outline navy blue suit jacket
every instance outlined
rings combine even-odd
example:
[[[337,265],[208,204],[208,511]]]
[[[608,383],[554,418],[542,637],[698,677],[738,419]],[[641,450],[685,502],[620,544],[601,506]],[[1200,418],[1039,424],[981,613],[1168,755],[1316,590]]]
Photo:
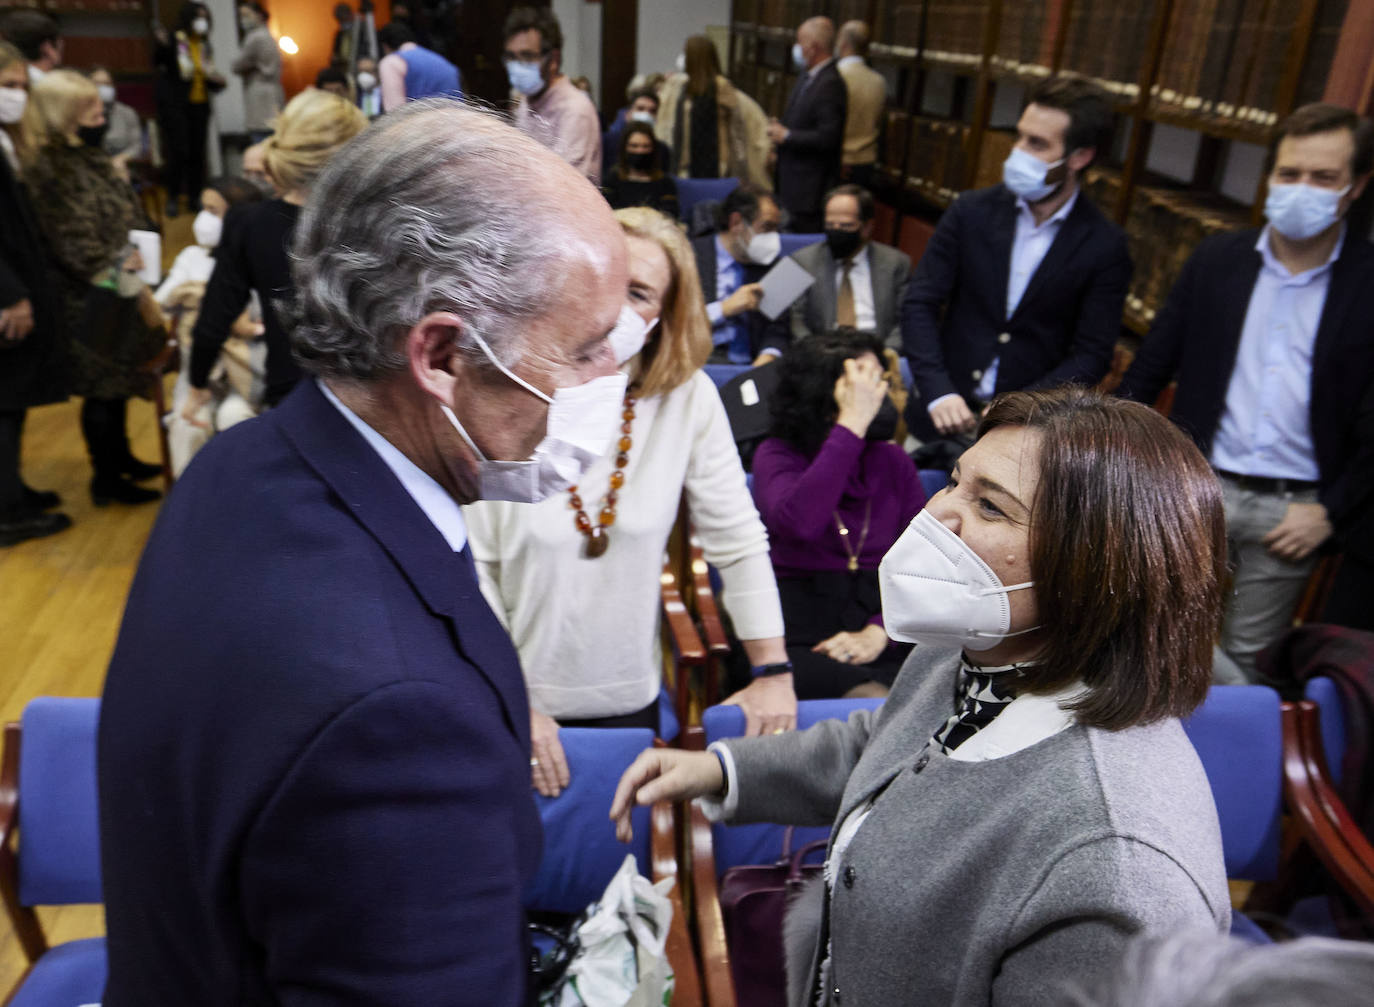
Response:
[[[903,349],[924,405],[950,392],[970,397],[993,358],[1000,358],[995,392],[1054,386],[1062,383],[1095,384],[1107,373],[1120,331],[1122,309],[1132,270],[1124,234],[1081,192],[1010,318],[1005,309],[1017,211],[1015,196],[1001,184],[961,194],[943,215],[910,280],[902,312]]]
[[[822,211],[824,194],[839,183],[843,140],[848,103],[847,87],[833,60],[810,77],[803,71],[792,90],[780,121],[788,130],[788,137],[778,146],[776,169],[779,203],[795,217],[801,216],[804,227],[793,227],[798,230],[815,229]]]
[[[1178,379],[1170,418],[1194,438],[1206,455],[1221,420],[1252,294],[1263,261],[1255,246],[1260,232],[1254,229],[1208,237],[1189,257],[1118,390],[1118,394],[1152,404],[1170,380]],[[1319,496],[1340,536],[1369,534],[1370,470],[1374,468],[1374,451],[1360,413],[1374,392],[1374,244],[1350,232],[1334,265],[1312,352],[1309,419],[1320,482]]]
[[[99,733],[100,806],[110,968],[106,1007],[160,1004],[518,1005],[524,1002],[525,944],[521,892],[537,867],[542,837],[529,782],[529,710],[515,650],[483,599],[467,554],[455,554],[378,455],[306,379],[276,410],[214,438],[169,496],[139,565],[106,684]]]

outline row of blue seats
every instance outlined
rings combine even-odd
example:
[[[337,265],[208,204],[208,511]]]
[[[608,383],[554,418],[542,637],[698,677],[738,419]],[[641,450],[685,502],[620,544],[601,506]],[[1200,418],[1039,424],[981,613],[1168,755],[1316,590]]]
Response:
[[[101,902],[95,751],[99,700],[39,698],[27,705],[21,725],[7,725],[0,778],[0,850],[0,886],[21,944],[34,965],[10,1003],[15,1007],[51,1007],[99,1001],[106,973],[103,938],[75,941],[48,949],[32,906]],[[677,810],[666,805],[634,811],[634,842],[620,845],[606,816],[614,789],[625,767],[654,740],[650,731],[565,729],[559,733],[570,764],[572,784],[558,799],[537,798],[547,839],[543,862],[525,900],[528,908],[575,914],[598,897],[628,852],[635,856],[641,871],[659,877],[678,874],[678,891],[691,872],[679,869],[674,836],[680,828],[700,837],[703,824],[678,821]],[[1214,687],[1205,703],[1185,725],[1211,782],[1220,818],[1228,878],[1270,881],[1279,875],[1281,816],[1302,786],[1290,720],[1299,707],[1282,708],[1277,693],[1263,686]],[[784,827],[776,825],[710,826],[708,852],[699,838],[687,858],[714,857],[714,879],[733,866],[776,862],[782,846]],[[681,901],[675,897],[677,939],[669,943],[679,977],[676,1003],[734,1004],[728,978],[703,972],[687,939]],[[1329,678],[1310,682],[1301,712],[1320,717],[1320,755],[1338,778],[1347,739],[1338,692]],[[686,729],[688,748],[744,733],[744,716],[737,706],[716,706],[705,710],[700,727]],[[799,728],[881,704],[881,700],[804,702],[799,705]],[[694,900],[699,942],[707,942],[702,920],[711,907],[710,876],[696,870]],[[1268,938],[1242,914],[1236,913],[1234,930],[1260,941]],[[793,848],[827,836],[827,829],[797,829]],[[1312,810],[1287,808],[1299,821]]]

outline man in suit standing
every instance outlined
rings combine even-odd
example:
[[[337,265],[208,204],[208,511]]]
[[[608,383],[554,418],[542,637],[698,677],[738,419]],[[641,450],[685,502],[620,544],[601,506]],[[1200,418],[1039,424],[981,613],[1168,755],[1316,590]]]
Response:
[[[561,160],[496,117],[455,104],[397,110],[337,155],[313,187],[294,239],[300,319],[292,338],[307,378],[277,408],[214,439],[189,468],[163,510],[139,566],[106,682],[99,733],[100,817],[109,956],[106,1007],[155,1004],[524,1005],[528,955],[521,896],[540,859],[541,831],[530,788],[529,710],[516,652],[479,590],[459,504],[479,498],[535,500],[573,484],[609,439],[590,432],[615,430],[626,386],[606,337],[623,306],[628,275],[623,234],[598,192]]]
[[[720,205],[718,232],[696,237],[692,242],[715,347],[711,358],[713,363],[748,364],[759,356],[769,335],[770,321],[757,310],[763,294],[759,281],[779,255],[781,214],[774,196],[764,188],[745,183],[733,190]]]
[[[781,354],[791,342],[830,331],[839,326],[874,332],[893,349],[900,349],[901,333],[899,314],[911,269],[910,257],[899,250],[872,240],[875,205],[871,193],[855,184],[842,184],[826,196],[824,216],[825,241],[799,250],[791,257],[817,279],[789,310],[789,326],[780,332],[770,331],[765,340],[764,353]]]
[[[870,33],[866,22],[851,19],[840,27],[836,47],[837,68],[845,84],[847,95],[847,111],[842,150],[842,171],[846,180],[867,188],[872,188],[874,167],[878,156],[879,138],[886,96],[886,82],[882,76],[866,64]]]
[[[833,59],[834,25],[828,17],[812,17],[799,26],[791,58],[800,75],[790,95],[781,121],[770,121],[768,135],[776,150],[777,190],[780,202],[790,216],[789,229],[802,234],[820,231],[823,195],[838,183],[847,109],[846,88]]]
[[[1324,104],[1300,107],[1278,126],[1265,208],[1268,224],[1262,229],[1215,236],[1202,243],[1190,257],[1120,387],[1120,394],[1152,403],[1172,377],[1178,380],[1170,417],[1197,441],[1221,476],[1235,573],[1234,591],[1222,631],[1221,648],[1236,665],[1218,668],[1219,677],[1255,679],[1255,655],[1291,624],[1294,609],[1324,542],[1363,532],[1369,505],[1361,500],[1352,460],[1361,446],[1360,411],[1374,381],[1374,246],[1346,226],[1344,216],[1368,183],[1374,155],[1370,125],[1348,110]]]
[[[1080,178],[1108,140],[1112,120],[1110,99],[1094,85],[1077,78],[1054,78],[1034,87],[1017,125],[1017,141],[1004,165],[1003,184],[962,194],[944,214],[912,276],[903,310],[903,345],[923,407],[908,410],[908,422],[918,438],[965,437],[973,432],[982,406],[1000,392],[1067,383],[1095,384],[1107,373],[1120,328],[1122,308],[1132,270],[1124,234],[1096,208],[1081,187]]]

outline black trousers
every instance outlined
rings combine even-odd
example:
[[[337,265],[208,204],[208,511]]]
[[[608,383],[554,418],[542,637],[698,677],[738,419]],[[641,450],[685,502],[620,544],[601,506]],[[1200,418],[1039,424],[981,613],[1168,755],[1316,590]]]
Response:
[[[0,410],[0,520],[22,509],[23,485],[20,473],[20,457],[23,425],[26,414],[24,410]]]
[[[88,399],[83,400],[80,416],[81,426],[97,481],[117,480],[124,472],[131,457],[126,427],[127,399]]]
[[[171,110],[159,120],[164,136],[165,181],[169,200],[184,194],[191,202],[193,210],[205,183],[207,136],[211,107],[208,101],[202,104],[188,103]]]

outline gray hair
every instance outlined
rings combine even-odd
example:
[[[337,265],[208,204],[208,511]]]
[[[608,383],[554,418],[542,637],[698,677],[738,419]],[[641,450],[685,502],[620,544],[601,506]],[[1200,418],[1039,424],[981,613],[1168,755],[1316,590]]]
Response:
[[[430,312],[451,311],[466,323],[459,347],[475,360],[483,359],[469,336],[476,330],[505,364],[512,364],[520,354],[519,323],[548,312],[559,289],[551,274],[568,245],[550,233],[551,200],[535,182],[544,174],[546,151],[495,115],[448,98],[414,102],[378,121],[337,153],[317,179],[299,221],[291,254],[297,299],[293,346],[302,368],[319,375],[367,382],[407,368],[403,335]]]
[[[1374,1003],[1374,946],[1360,942],[1312,937],[1281,944],[1257,945],[1207,932],[1182,932],[1165,938],[1145,936],[1131,941],[1117,969],[1106,983],[1090,992],[1081,988],[1067,992],[1065,1002],[1075,1007],[1323,1007]]]

